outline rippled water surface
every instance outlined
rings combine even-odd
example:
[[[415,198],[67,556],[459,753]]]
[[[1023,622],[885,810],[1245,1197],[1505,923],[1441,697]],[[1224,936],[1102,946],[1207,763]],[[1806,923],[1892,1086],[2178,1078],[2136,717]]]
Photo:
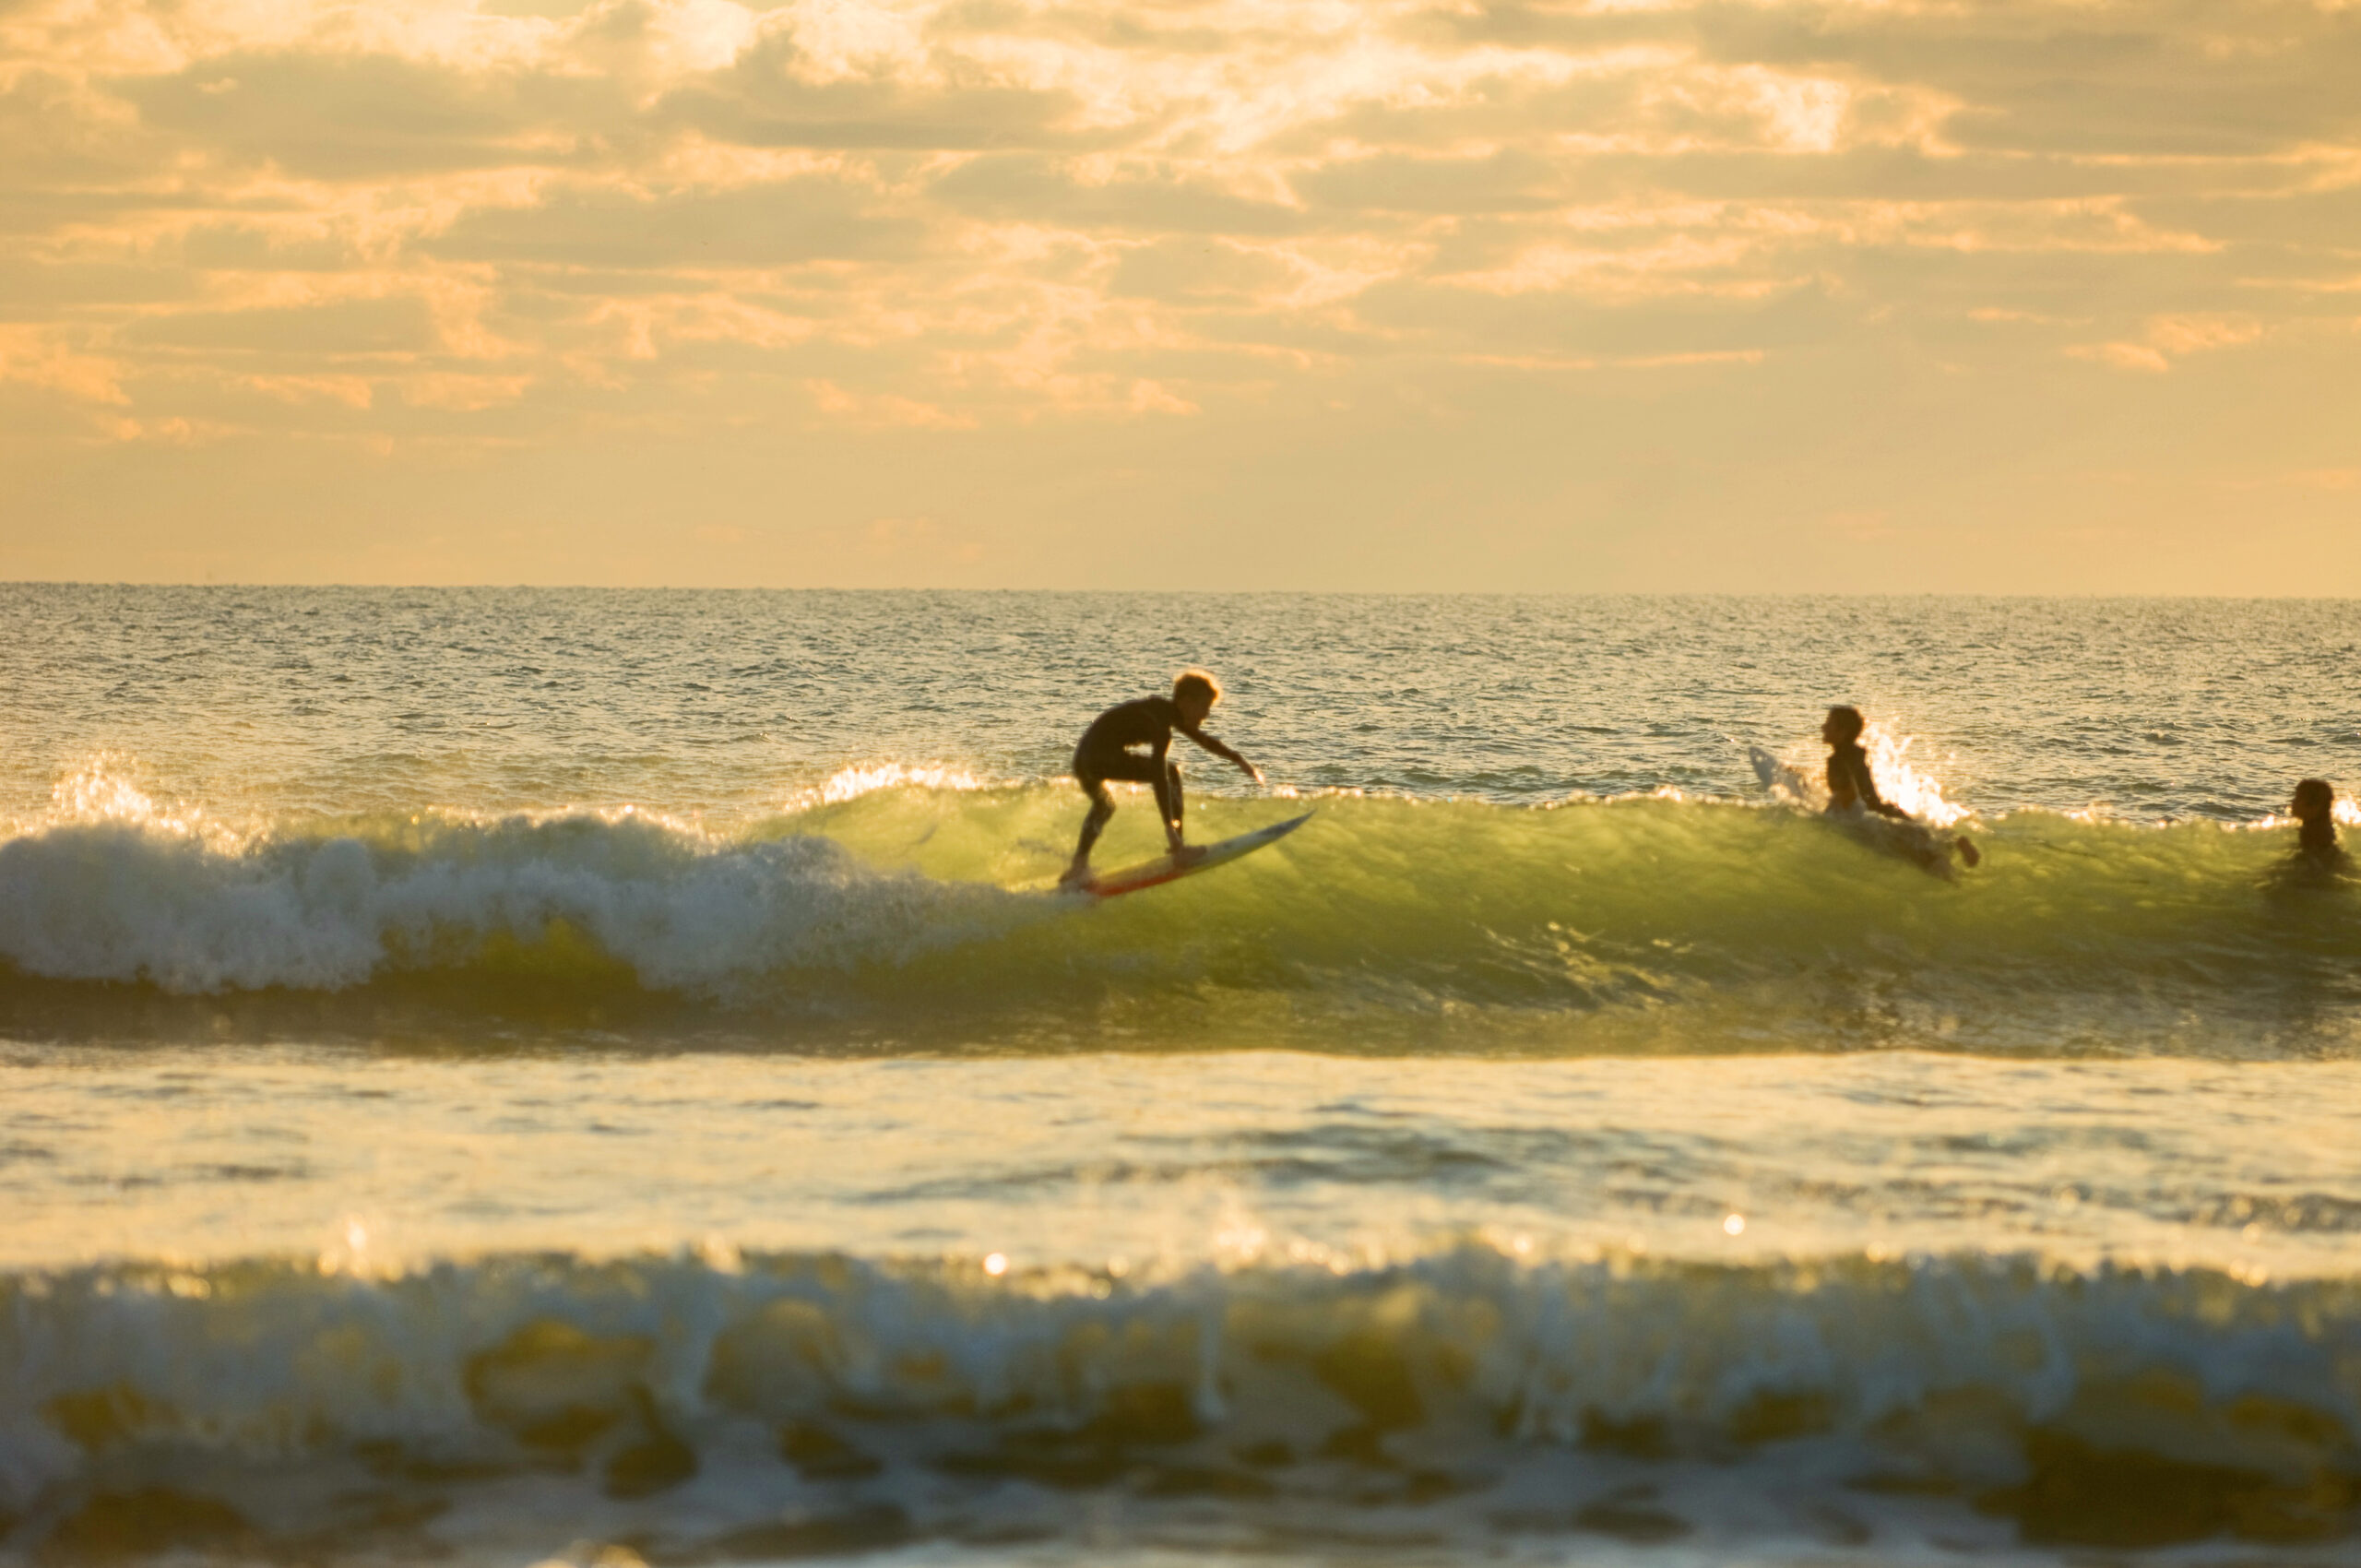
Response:
[[[45,808],[59,771],[107,753],[169,792],[224,813],[546,809],[569,803],[760,814],[849,765],[950,763],[994,779],[1060,774],[1081,726],[1106,703],[1157,688],[1181,664],[1213,666],[1230,688],[1217,726],[1283,781],[1519,802],[1672,787],[1732,794],[1751,784],[1745,746],[1808,742],[1827,702],[1855,701],[1938,769],[1950,792],[1988,813],[2022,806],[2243,822],[2282,805],[2292,777],[2361,762],[2355,690],[2361,609],[2349,601],[1809,600],[166,588],[1,586],[5,806],[23,814]]]
[[[1414,599],[119,588],[0,587],[0,1561],[772,1562],[882,1553],[922,1562],[1287,1560],[1792,1562],[2361,1561],[2361,884],[2297,857],[2279,812],[2297,777],[2361,784],[2361,605],[2328,602]],[[1090,715],[1196,662],[1230,685],[1212,727],[1269,771],[1272,792],[1192,754],[1192,833],[1205,838],[1317,809],[1284,845],[1185,884],[1086,909],[1046,892],[1082,814],[1066,757]],[[1972,871],[1812,811],[1820,710],[1863,706],[1884,789],[1982,846]],[[1145,797],[1127,795],[1101,858],[1117,864],[1157,847]]]

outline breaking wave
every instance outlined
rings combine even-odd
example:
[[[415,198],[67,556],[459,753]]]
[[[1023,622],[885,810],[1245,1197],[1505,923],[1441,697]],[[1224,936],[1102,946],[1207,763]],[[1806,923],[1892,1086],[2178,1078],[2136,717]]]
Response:
[[[728,835],[631,812],[488,819],[453,814],[279,822],[234,834],[193,817],[119,809],[32,826],[0,844],[0,1006],[108,987],[156,997],[401,998],[458,1016],[583,1001],[680,1009],[743,1025],[817,1017],[910,1036],[956,1016],[961,1040],[1029,1048],[1052,1036],[1116,1043],[1151,1019],[1178,1046],[1226,1040],[1345,1050],[1701,1051],[1888,1043],[1998,1050],[2142,1049],[2347,1054],[2361,1016],[2361,887],[2348,873],[2296,865],[2283,835],[2199,824],[2143,827],[2023,811],[1975,830],[1987,862],[1950,881],[1826,820],[1789,808],[1652,796],[1531,807],[1338,796],[1285,846],[1200,881],[1085,910],[1045,894],[1076,816],[1069,791],[883,770]],[[1214,799],[1197,805],[1194,831],[1208,837],[1272,820],[1278,803]],[[1104,859],[1147,852],[1145,811],[1122,813]]]
[[[2068,1271],[2023,1259],[1852,1257],[1741,1267],[1610,1256],[1540,1262],[1470,1240],[1394,1265],[1340,1269],[1277,1262],[1146,1280],[1074,1267],[1029,1276],[993,1258],[910,1262],[808,1255],[502,1256],[377,1278],[321,1263],[119,1266],[0,1279],[0,1524],[54,1561],[164,1547],[404,1557],[566,1522],[575,1536],[623,1541],[652,1561],[773,1559],[929,1538],[1068,1535],[1088,1523],[1076,1494],[1121,1500],[1133,1526],[1178,1540],[1216,1522],[1191,1505],[1218,1500],[1221,1538],[1457,1540],[1576,1531],[1643,1544],[1687,1535],[1796,1542],[2142,1548],[2219,1537],[2295,1550],[2348,1539],[2361,1491],[2361,1296],[2349,1279],[2264,1284],[2206,1272]]]

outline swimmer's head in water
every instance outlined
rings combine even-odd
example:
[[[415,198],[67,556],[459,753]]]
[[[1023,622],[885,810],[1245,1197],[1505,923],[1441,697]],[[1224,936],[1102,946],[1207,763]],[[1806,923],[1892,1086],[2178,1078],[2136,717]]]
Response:
[[[1214,676],[1204,670],[1192,668],[1180,671],[1174,680],[1172,700],[1192,725],[1202,724],[1222,695],[1222,689]]]
[[[1865,719],[1857,708],[1848,705],[1831,706],[1821,731],[1822,739],[1832,746],[1857,741],[1865,728]]]
[[[2308,823],[2329,819],[2333,808],[2333,790],[2329,782],[2317,778],[2307,778],[2298,782],[2295,788],[2290,811],[2296,821]]]

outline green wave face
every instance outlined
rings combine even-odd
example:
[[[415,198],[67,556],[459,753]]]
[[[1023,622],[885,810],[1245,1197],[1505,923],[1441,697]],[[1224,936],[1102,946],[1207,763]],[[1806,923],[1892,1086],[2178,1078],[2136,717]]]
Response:
[[[1197,1044],[1248,1031],[1260,1042],[1382,1051],[1697,1051],[1899,1044],[2037,1051],[2146,1046],[2236,1053],[2349,1051],[2361,1017],[2361,884],[2293,861],[2283,835],[2190,825],[2157,829],[2022,812],[1975,834],[1985,863],[1948,880],[1845,826],[1787,810],[1656,798],[1583,802],[1550,809],[1339,798],[1281,849],[1158,894],[912,957],[896,982],[944,988],[1023,1017],[1045,996],[1095,1018],[1172,1029],[1176,993],[1198,1004],[1180,1024]],[[872,796],[826,813],[821,827],[880,864],[906,864],[937,877],[1012,880],[1041,870],[1073,813],[1055,792],[965,800]],[[1281,808],[1219,802],[1202,814],[1201,837],[1243,829]]]
[[[635,818],[314,820],[222,846],[117,824],[58,827],[0,843],[0,944],[12,1011],[87,1017],[204,995],[212,1018],[288,1009],[380,1028],[403,1011],[463,1033],[481,1020],[738,1033],[854,1048],[982,1050],[1284,1048],[1368,1052],[1691,1053],[1907,1046],[2047,1054],[2129,1050],[2232,1056],[2349,1055],[2361,1041],[2361,886],[2347,871],[2297,863],[2284,834],[2189,824],[2158,829],[2023,812],[1975,829],[1983,866],[1940,876],[1875,836],[1789,810],[1652,797],[1538,807],[1335,797],[1283,845],[1183,883],[1087,908],[1046,895],[1080,815],[1078,796],[1048,787],[957,791],[899,787],[772,820],[730,840]],[[1190,827],[1200,842],[1264,825],[1301,804],[1213,799],[1196,806]],[[1158,849],[1144,797],[1119,814],[1098,862],[1116,867]]]

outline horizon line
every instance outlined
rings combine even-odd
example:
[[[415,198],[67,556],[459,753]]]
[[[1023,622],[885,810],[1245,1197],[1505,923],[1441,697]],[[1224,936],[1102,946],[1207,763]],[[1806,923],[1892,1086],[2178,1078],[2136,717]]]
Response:
[[[0,589],[54,588],[252,591],[656,593],[733,595],[784,594],[1110,596],[1150,598],[1317,597],[1426,599],[1676,599],[1882,600],[2165,601],[2269,603],[2361,603],[2361,595],[2062,591],[2043,592],[1848,590],[1750,590],[1658,588],[1529,589],[1450,588],[1207,588],[789,585],[716,585],[499,582],[314,582],[143,580],[27,577],[0,579]]]

